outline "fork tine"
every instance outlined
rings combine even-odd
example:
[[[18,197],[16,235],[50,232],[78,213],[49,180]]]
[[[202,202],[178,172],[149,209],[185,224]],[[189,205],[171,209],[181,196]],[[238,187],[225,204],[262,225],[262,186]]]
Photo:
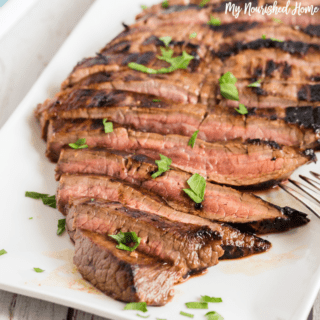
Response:
[[[279,187],[292,196],[301,203],[314,214],[319,218],[320,218],[320,212],[319,207],[307,199],[302,195],[298,192],[291,188],[282,184],[279,184]],[[303,202],[300,198],[301,198],[301,196],[304,200]]]
[[[320,204],[320,201],[314,196],[304,189],[304,188],[308,189],[313,192],[314,192],[311,188],[297,181],[291,179],[287,179],[298,188],[301,190],[313,199]]]
[[[318,190],[320,191],[320,188],[319,187],[314,184],[316,184],[320,186],[320,183],[312,179],[302,175],[299,175],[300,178],[308,183]]]
[[[309,172],[316,178],[320,180],[320,174],[316,173],[312,171]]]

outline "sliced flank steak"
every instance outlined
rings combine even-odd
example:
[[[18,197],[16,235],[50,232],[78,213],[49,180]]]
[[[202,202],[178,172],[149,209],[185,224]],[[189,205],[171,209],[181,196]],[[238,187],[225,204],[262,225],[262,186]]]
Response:
[[[300,166],[314,159],[314,155],[311,150],[301,152],[291,147],[280,147],[277,143],[257,140],[253,140],[246,143],[235,141],[208,143],[198,139],[194,147],[188,146],[189,137],[178,135],[162,135],[151,133],[135,131],[121,127],[115,127],[112,133],[105,134],[102,120],[76,120],[68,121],[59,120],[50,122],[48,130],[47,149],[47,156],[53,161],[58,161],[61,149],[71,143],[75,143],[79,139],[85,139],[88,146],[92,148],[97,147],[111,148],[115,150],[140,153],[159,160],[159,152],[172,159],[172,166],[188,172],[201,174],[206,180],[227,185],[240,186],[251,186],[260,185],[274,181],[280,181],[289,177],[292,172]]]
[[[77,230],[75,238],[75,255],[73,261],[83,278],[88,281],[98,289],[107,295],[114,299],[126,302],[144,302],[148,305],[160,306],[164,305],[171,300],[174,294],[173,285],[182,281],[182,274],[179,268],[139,252],[130,252],[117,249],[114,241],[109,237],[81,230]]]
[[[214,249],[217,253],[220,259],[233,259],[248,256],[257,253],[266,251],[272,246],[269,242],[263,239],[257,237],[252,234],[244,233],[226,224],[215,223],[197,216],[188,214],[171,208],[159,197],[155,194],[143,189],[137,188],[132,185],[125,183],[106,177],[90,175],[63,175],[61,179],[57,195],[57,202],[59,210],[63,213],[68,214],[66,218],[69,232],[72,238],[74,233],[74,217],[72,212],[68,213],[69,204],[77,199],[81,199],[90,197],[90,199],[100,199],[119,202],[123,205],[130,208],[148,213],[152,216],[156,215],[181,224],[194,225],[205,227],[209,227],[214,233],[221,234],[223,242],[215,240],[216,245]]]
[[[181,212],[189,213],[213,221],[218,221],[231,224],[236,224],[240,230],[249,230],[260,234],[284,231],[304,225],[309,221],[305,214],[286,207],[281,209],[249,193],[243,193],[234,189],[213,184],[207,182],[204,200],[199,208],[182,190],[189,187],[186,182],[192,175],[182,171],[171,169],[155,179],[150,176],[157,170],[154,160],[140,155],[132,155],[111,150],[77,150],[63,149],[59,162],[56,168],[56,175],[57,179],[66,174],[72,177],[64,176],[58,193],[60,210],[64,213],[64,207],[68,200],[63,195],[68,194],[68,190],[77,190],[76,184],[81,190],[84,178],[74,177],[71,176],[83,173],[87,174],[106,175],[123,181],[150,191],[165,200],[169,206]],[[95,185],[107,180],[100,180],[93,176],[90,180],[90,185]],[[103,184],[111,185],[110,181]]]
[[[117,202],[89,199],[73,202],[67,213],[74,217],[74,229],[80,229],[105,235],[115,235],[121,232],[135,232],[137,236],[141,238],[140,243],[136,250],[137,251],[156,257],[161,260],[168,261],[176,266],[180,266],[183,270],[184,275],[191,271],[199,271],[203,269],[217,264],[219,256],[217,248],[221,243],[222,236],[219,232],[213,231],[207,226],[199,226],[192,224],[187,224],[174,221],[136,209],[132,209]]]

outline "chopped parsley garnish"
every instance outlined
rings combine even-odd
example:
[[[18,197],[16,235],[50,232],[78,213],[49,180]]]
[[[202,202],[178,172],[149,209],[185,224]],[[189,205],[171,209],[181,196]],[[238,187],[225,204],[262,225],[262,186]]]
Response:
[[[138,316],[142,318],[149,318],[150,316],[151,315],[144,316],[139,314],[135,314]]]
[[[35,192],[28,192],[28,190],[25,194],[25,196],[30,198],[37,199],[41,199],[43,203],[44,204],[49,206],[55,209],[56,209],[56,202],[55,195],[51,196],[50,196],[47,194],[43,194]]]
[[[141,5],[141,8],[144,10],[148,8],[146,5]]]
[[[161,100],[159,99],[153,99],[153,102],[161,102]]]
[[[205,296],[201,296],[201,302],[215,303],[219,303],[222,302],[222,299],[220,298],[211,297],[206,295]]]
[[[163,1],[161,5],[162,5],[162,8],[166,8],[165,9],[169,7],[169,3],[168,0],[164,0],[166,1]]]
[[[29,217],[29,220],[32,220],[33,218],[34,217]]]
[[[209,20],[207,24],[209,25],[216,26],[220,26],[221,24],[221,20],[217,18],[214,18],[211,14],[210,22]]]
[[[167,48],[172,40],[173,39],[169,36],[164,36],[166,37],[162,37],[158,39],[160,40],[164,43]]]
[[[159,74],[170,73],[176,70],[181,69],[185,69],[189,66],[190,61],[195,58],[191,55],[190,55],[185,51],[183,51],[182,55],[177,57],[172,57],[173,53],[173,49],[166,50],[165,48],[161,47],[162,55],[157,57],[158,59],[163,60],[169,63],[171,66],[166,68],[156,69],[149,68],[141,64],[136,63],[132,62],[128,64],[128,67],[134,70],[139,71],[150,74]]]
[[[187,304],[186,302],[186,307],[189,309],[208,309],[208,303],[206,302],[188,302]]]
[[[236,77],[230,72],[228,72],[221,76],[219,80],[220,85],[220,89],[221,95],[227,99],[231,100],[235,100],[239,101],[239,94],[237,89],[235,85],[237,81]]]
[[[279,42],[283,42],[285,41],[277,39],[275,38],[269,38],[273,41]],[[262,36],[262,39],[266,40],[267,38],[267,37],[264,33]]]
[[[105,133],[109,133],[113,132],[113,123],[111,122],[107,122],[107,119],[103,119],[103,121],[104,129]]]
[[[267,38],[265,34],[263,34],[262,37],[263,40],[266,40]]]
[[[0,250],[0,256],[1,256],[8,253],[7,252],[5,249],[1,249],[3,250]]]
[[[182,315],[190,318],[194,318],[194,315],[192,314],[186,313],[182,311],[181,310],[180,315]]]
[[[39,268],[34,268],[34,271],[38,273],[41,273],[45,271],[46,270],[43,270]]]
[[[206,180],[200,175],[196,173],[190,178],[187,182],[190,188],[191,189],[183,189],[183,190],[193,201],[197,203],[201,203],[204,199],[205,190],[206,186]]]
[[[261,87],[261,84],[262,80],[260,79],[256,81],[251,84],[250,84],[246,87]]]
[[[160,155],[160,160],[156,160],[155,163],[156,163],[158,167],[158,171],[152,174],[152,178],[154,179],[161,175],[163,173],[169,170],[170,170],[170,165],[172,164],[172,160],[161,154]]]
[[[206,316],[207,320],[224,320],[224,319],[221,315],[214,311],[209,311],[211,312],[206,313],[205,318]]]
[[[203,7],[211,0],[202,0],[202,1],[199,6],[202,7]]]
[[[147,306],[146,302],[131,302],[133,303],[128,303],[124,308],[124,310],[135,310],[143,312],[147,312],[148,310],[147,311]]]
[[[77,140],[75,143],[70,143],[69,146],[74,149],[81,149],[88,148],[88,145],[86,143],[86,139],[84,138],[82,139]]]
[[[279,23],[283,23],[283,21],[277,18],[273,18],[275,17],[272,18],[274,22]]]
[[[137,236],[135,232],[126,232],[124,233],[120,231],[121,232],[116,235],[108,235],[112,238],[118,242],[118,245],[115,247],[121,250],[133,252],[139,245],[141,240],[141,238]],[[126,245],[128,243],[134,243],[136,244],[132,247],[130,247]],[[131,309],[134,310],[136,309]]]
[[[195,32],[194,32],[190,34],[189,37],[191,39],[193,39],[197,37],[197,33]]]
[[[195,142],[197,138],[197,136],[199,132],[199,130],[198,130],[194,132],[190,139],[188,143],[188,146],[191,146],[193,148],[195,144]]]
[[[235,107],[235,109],[238,113],[243,115],[248,114],[248,111],[244,104],[239,104],[239,108],[237,110]]]
[[[62,234],[65,230],[66,223],[66,219],[60,219],[59,218],[58,223],[57,235],[62,235]]]

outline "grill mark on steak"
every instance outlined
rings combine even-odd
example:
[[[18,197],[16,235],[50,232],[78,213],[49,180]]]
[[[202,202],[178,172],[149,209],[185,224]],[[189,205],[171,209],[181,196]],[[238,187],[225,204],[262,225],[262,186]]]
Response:
[[[308,85],[304,86],[299,90],[298,95],[297,95],[299,100],[307,101],[316,102],[320,101],[320,85]]]
[[[243,233],[236,229],[226,224],[217,224],[205,219],[175,210],[166,205],[160,198],[142,188],[134,188],[128,184],[124,184],[106,177],[90,176],[69,176],[65,175],[61,178],[57,196],[59,209],[65,214],[68,207],[68,203],[70,199],[82,199],[90,194],[90,198],[105,199],[118,202],[135,210],[143,210],[153,215],[162,216],[167,218],[180,224],[192,224],[197,226],[208,227],[214,232],[222,235],[222,240],[214,240],[216,244],[215,249],[220,259],[232,259],[239,258],[239,253],[243,257],[253,254],[263,250],[266,251],[272,246],[268,241],[247,233]],[[74,232],[73,216],[70,212],[67,216],[67,221],[68,229],[71,230],[71,236]],[[226,248],[225,252],[221,249],[221,245]]]
[[[140,188],[149,190],[166,201],[168,205],[177,210],[214,221],[218,221],[226,223],[237,223],[244,227],[249,224],[249,229],[252,223],[254,227],[258,221],[263,222],[264,221],[270,225],[274,224],[280,226],[284,229],[291,228],[290,225],[295,225],[294,221],[290,222],[290,219],[300,220],[301,216],[298,212],[289,217],[285,213],[281,208],[276,207],[261,199],[249,193],[243,193],[230,188],[208,183],[206,187],[205,199],[202,203],[202,209],[199,210],[194,207],[194,202],[181,190],[188,187],[186,181],[192,176],[188,173],[172,169],[156,179],[152,179],[150,173],[157,168],[153,160],[143,155],[122,154],[118,155],[112,150],[77,150],[63,149],[59,162],[56,168],[56,178],[59,179],[61,175],[72,175],[81,173],[102,175],[106,175],[132,184]],[[265,228],[259,229],[255,227],[255,232],[260,233],[265,233]],[[69,178],[65,176],[64,180],[71,181],[74,178]],[[62,191],[64,182],[60,182]],[[273,232],[271,227],[267,232]],[[92,179],[91,184],[96,180]],[[296,214],[297,219],[293,218]],[[66,203],[67,199],[62,202]],[[61,203],[60,199],[57,203]],[[63,212],[63,204],[61,210]],[[101,180],[101,183],[106,180]],[[306,220],[301,225],[307,222]]]
[[[173,285],[182,281],[181,272],[178,268],[165,263],[144,254],[135,252],[134,254],[126,251],[115,249],[115,243],[103,236],[86,231],[78,230],[75,237],[75,255],[73,261],[83,278],[91,283],[101,291],[114,299],[126,302],[145,302],[149,305],[160,306],[164,305],[171,300],[174,294]]]
[[[98,233],[106,236],[116,234],[120,232],[135,232],[141,239],[140,243],[136,250],[165,261],[170,261],[173,265],[182,267],[184,276],[191,270],[199,270],[218,264],[218,255],[214,248],[221,242],[222,237],[220,233],[212,230],[206,226],[200,226],[172,221],[168,219],[139,210],[124,206],[118,202],[113,202],[101,200],[82,199],[82,200],[74,202],[68,210],[68,214],[72,216],[74,220],[73,224],[75,229],[80,229]]]
[[[320,37],[320,25],[309,25],[308,27],[304,29],[304,32],[309,35],[313,36]]]

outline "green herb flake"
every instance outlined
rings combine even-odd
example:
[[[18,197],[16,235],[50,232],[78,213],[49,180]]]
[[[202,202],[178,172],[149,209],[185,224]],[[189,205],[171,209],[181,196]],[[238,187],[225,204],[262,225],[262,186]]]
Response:
[[[185,51],[183,51],[182,55],[177,57],[172,57],[173,53],[172,49],[167,50],[161,46],[162,56],[157,56],[158,59],[163,60],[169,63],[171,66],[167,68],[155,69],[149,68],[141,64],[136,63],[132,62],[128,64],[128,67],[134,70],[139,71],[150,74],[161,74],[170,73],[176,70],[181,69],[185,69],[189,66],[190,61],[195,58],[191,55],[190,55]]]
[[[222,299],[220,298],[211,297],[206,295],[205,296],[201,296],[201,302],[215,303],[219,303],[222,302]]]
[[[168,319],[164,319],[156,318],[156,320],[166,320]]]
[[[195,142],[197,138],[197,136],[199,132],[199,130],[198,130],[194,132],[190,139],[188,143],[188,146],[191,146],[193,148],[195,144]]]
[[[235,109],[237,112],[243,115],[248,114],[248,111],[244,104],[239,104],[239,109]]]
[[[43,270],[39,268],[33,268],[35,272],[40,273],[44,272],[46,270]]]
[[[161,102],[161,100],[159,99],[153,99],[153,102]]]
[[[7,252],[5,249],[1,249],[3,250],[0,250],[0,256],[1,256],[8,253]]]
[[[25,197],[28,197],[34,199],[41,199],[44,205],[47,205],[51,207],[52,208],[56,209],[56,200],[55,195],[51,196],[50,196],[47,194],[43,194],[35,192],[27,192],[29,191],[25,192]]]
[[[109,133],[113,132],[113,123],[111,122],[107,122],[107,119],[103,119],[103,121],[104,129],[105,133]]]
[[[203,7],[207,4],[208,4],[210,0],[202,0],[202,1],[199,6],[202,7]]]
[[[149,318],[150,316],[151,315],[144,316],[139,314],[135,314],[138,316],[142,318]]]
[[[211,15],[210,22],[209,20],[207,24],[209,25],[216,26],[220,26],[221,24],[221,20],[217,18],[215,18],[212,16]]]
[[[206,313],[205,318],[206,316],[207,320],[224,320],[224,318],[218,313],[214,311],[209,311],[211,312]]]
[[[189,39],[193,39],[197,37],[197,33],[195,32],[194,32],[189,35]]]
[[[74,149],[81,149],[88,148],[88,145],[86,143],[86,139],[84,138],[82,139],[77,140],[75,143],[70,143],[69,146]]]
[[[124,308],[124,310],[135,310],[143,312],[147,312],[148,310],[147,311],[147,306],[146,302],[131,302],[133,303],[128,303]]]
[[[197,203],[201,203],[204,199],[205,190],[206,186],[206,180],[200,175],[196,173],[190,178],[187,182],[190,188],[191,189],[183,189],[183,190],[193,201]]]
[[[164,43],[166,47],[168,47],[170,43],[172,40],[173,39],[169,36],[165,36],[158,39],[160,40]]]
[[[194,315],[192,314],[186,313],[182,311],[181,310],[180,315],[182,315],[190,318],[194,318]]]
[[[161,5],[163,6],[161,7],[167,9],[169,7],[169,3],[168,0],[164,0],[166,1],[163,1]]]
[[[186,307],[189,309],[208,309],[208,303],[206,302],[188,302],[187,304],[186,302]]]
[[[59,218],[58,223],[57,235],[62,235],[65,230],[66,223],[66,219],[60,219]]]
[[[160,155],[160,160],[156,160],[155,163],[156,163],[158,167],[158,171],[152,174],[152,178],[154,179],[161,175],[163,173],[170,170],[170,165],[172,164],[172,160],[161,154]]]
[[[280,24],[284,22],[283,21],[277,18],[273,18],[275,17],[271,18],[273,19],[273,21]]]
[[[219,81],[220,85],[220,89],[221,95],[227,99],[231,100],[235,100],[239,101],[239,94],[237,89],[235,85],[237,81],[237,79],[231,72],[227,72],[227,73],[220,77]]]
[[[33,218],[34,217],[29,217],[29,220],[32,220]]]
[[[112,238],[118,242],[118,245],[115,247],[121,250],[133,252],[139,245],[141,240],[141,238],[137,236],[135,232],[126,232],[124,233],[120,231],[121,232],[116,235],[108,235]],[[136,244],[132,247],[127,246],[126,243],[134,243]]]
[[[265,34],[263,34],[262,37],[263,40],[266,40],[267,38]]]
[[[285,41],[274,38],[269,38],[273,41],[279,42],[283,42]]]
[[[260,79],[256,81],[251,84],[250,84],[246,87],[261,87],[261,84],[262,80]]]
[[[145,10],[148,8],[146,5],[141,5],[141,7],[144,11]]]

